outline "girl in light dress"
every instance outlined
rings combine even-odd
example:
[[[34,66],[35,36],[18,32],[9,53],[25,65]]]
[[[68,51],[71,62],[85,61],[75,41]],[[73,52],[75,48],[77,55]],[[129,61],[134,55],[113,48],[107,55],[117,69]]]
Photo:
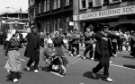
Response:
[[[17,38],[17,34],[14,34],[9,41],[8,47],[8,51],[7,56],[8,54],[8,59],[5,65],[5,68],[9,74],[8,75],[8,80],[12,81],[13,82],[18,82],[21,76],[21,73],[20,75],[22,68],[22,62],[25,62],[25,60],[20,57],[19,47],[19,43],[20,43],[18,39]]]

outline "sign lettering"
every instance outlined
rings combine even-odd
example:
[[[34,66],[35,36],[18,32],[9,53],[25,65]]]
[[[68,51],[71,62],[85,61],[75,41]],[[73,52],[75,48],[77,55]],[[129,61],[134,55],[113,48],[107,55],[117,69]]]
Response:
[[[131,14],[135,14],[135,6],[126,6],[128,7],[124,7],[111,9],[101,11],[93,12],[82,14],[79,15],[79,20],[85,20],[99,18],[112,16],[123,15]]]

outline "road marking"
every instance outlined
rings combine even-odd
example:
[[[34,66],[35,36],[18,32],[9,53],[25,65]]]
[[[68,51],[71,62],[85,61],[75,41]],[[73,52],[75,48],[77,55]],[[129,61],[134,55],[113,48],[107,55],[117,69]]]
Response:
[[[81,82],[80,84],[86,84],[82,82]]]
[[[53,74],[60,77],[64,77],[64,76],[59,74],[59,73],[54,72],[50,72]]]
[[[131,70],[135,70],[135,69],[130,68],[119,65],[113,64],[111,63],[110,65],[122,68]]]

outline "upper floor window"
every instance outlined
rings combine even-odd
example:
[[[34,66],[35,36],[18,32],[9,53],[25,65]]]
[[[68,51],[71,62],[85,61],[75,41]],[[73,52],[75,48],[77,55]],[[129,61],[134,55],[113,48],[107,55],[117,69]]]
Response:
[[[121,2],[123,0],[109,0],[110,4],[117,3]]]
[[[110,1],[108,0],[104,0],[103,3],[103,5],[109,5],[110,3]]]
[[[87,6],[88,8],[92,8],[93,6],[93,0],[87,0]]]
[[[50,9],[50,0],[47,0],[47,11],[51,10]]]
[[[57,8],[60,8],[61,6],[61,0],[57,0]]]
[[[57,7],[57,0],[53,0],[53,9],[56,9]]]
[[[65,0],[65,6],[69,6],[70,4],[70,0]]]
[[[56,9],[61,7],[61,0],[53,0],[53,9]]]
[[[48,11],[47,10],[47,0],[44,0],[44,12]]]
[[[35,0],[29,0],[29,6],[33,6],[35,2]]]
[[[106,1],[109,1],[107,0],[93,0],[93,7],[98,7],[103,6],[104,1],[106,4]]]
[[[86,0],[80,0],[80,9],[85,9],[86,7]]]

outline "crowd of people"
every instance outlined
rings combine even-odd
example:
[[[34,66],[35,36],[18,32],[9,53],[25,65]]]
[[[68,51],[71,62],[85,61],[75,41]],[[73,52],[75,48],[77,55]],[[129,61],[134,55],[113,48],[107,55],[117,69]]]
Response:
[[[25,46],[26,48],[24,54],[25,57],[29,58],[29,59],[26,66],[26,70],[29,71],[39,72],[40,50],[40,46],[44,48],[44,52],[43,54],[46,62],[46,59],[51,58],[51,62],[49,67],[49,71],[50,69],[57,72],[61,71],[60,72],[61,75],[65,75],[67,70],[66,69],[68,62],[65,55],[65,51],[63,51],[63,47],[70,55],[71,56],[77,56],[82,58],[83,59],[87,59],[94,60],[99,62],[96,67],[93,68],[92,73],[92,78],[96,78],[98,77],[97,72],[103,68],[104,68],[103,74],[103,78],[107,81],[112,81],[112,80],[109,75],[109,68],[111,57],[113,57],[117,56],[117,53],[123,51],[123,50],[128,51],[134,58],[135,56],[135,32],[133,31],[128,31],[124,32],[120,30],[111,30],[110,31],[109,26],[106,26],[94,28],[95,27],[91,25],[87,27],[85,32],[83,33],[78,30],[79,29],[74,29],[70,32],[66,33],[63,33],[62,30],[56,31],[53,33],[49,33],[43,34],[41,31],[40,35],[37,31],[37,27],[35,26],[31,26],[31,32],[24,38],[21,37],[18,32],[14,33],[11,38],[5,41],[6,42],[5,46],[5,55],[9,57],[5,65],[5,67],[7,71],[10,75],[10,80],[14,81],[12,82],[17,82],[19,79],[21,70],[21,64],[26,61],[20,57],[19,49],[22,48],[19,46]],[[80,54],[80,49],[81,47],[85,48],[83,55]],[[86,54],[89,53],[89,55]]]

